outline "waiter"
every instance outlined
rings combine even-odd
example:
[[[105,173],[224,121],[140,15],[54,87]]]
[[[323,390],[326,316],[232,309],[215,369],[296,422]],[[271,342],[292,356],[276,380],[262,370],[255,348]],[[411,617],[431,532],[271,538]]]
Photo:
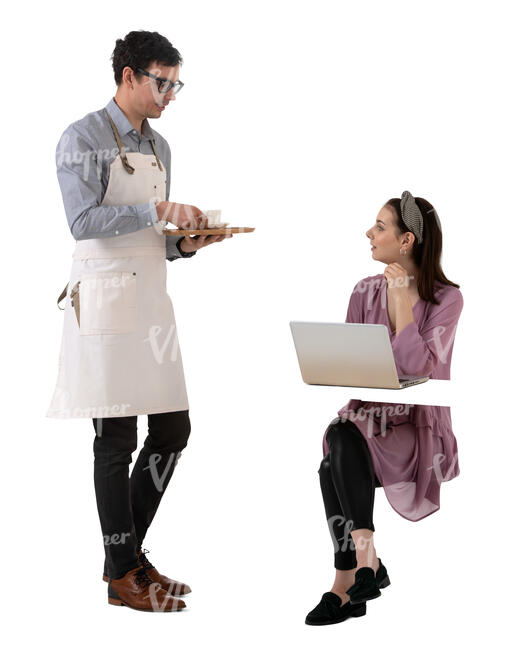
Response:
[[[91,418],[94,426],[94,481],[105,552],[104,580],[108,582],[108,603],[146,611],[175,611],[186,606],[177,596],[191,592],[189,586],[160,574],[145,556],[141,545],[190,433],[189,407],[173,306],[166,288],[166,261],[194,255],[199,248],[224,240],[225,236],[172,237],[161,233],[167,221],[184,228],[205,228],[208,219],[197,207],[169,202],[171,155],[167,141],[149,125],[148,118],[159,119],[184,84],[178,79],[182,57],[166,38],[156,32],[132,31],[123,40],[117,39],[112,59],[117,91],[105,107],[71,124],[62,134],[56,151],[57,173],[69,226],[76,241],[69,281],[57,303],[65,296],[64,323],[56,388],[47,416],[61,418]],[[148,415],[148,434],[129,478],[129,465],[137,445],[137,415]]]

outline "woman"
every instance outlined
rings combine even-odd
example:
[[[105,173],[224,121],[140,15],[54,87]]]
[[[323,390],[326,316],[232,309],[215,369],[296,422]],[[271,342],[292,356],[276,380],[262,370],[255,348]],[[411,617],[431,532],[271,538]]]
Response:
[[[376,554],[373,538],[374,526],[372,519],[375,487],[382,487],[391,506],[406,519],[417,522],[440,508],[440,484],[459,475],[457,443],[453,433],[449,407],[367,402],[350,400],[326,429],[323,440],[323,459],[319,469],[320,483],[330,532],[334,543],[336,576],[331,591],[324,594],[319,604],[307,615],[306,623],[316,625],[336,623],[351,617],[363,616],[366,612],[366,601],[381,595],[380,589],[391,584],[386,569]],[[371,242],[372,258],[386,265],[383,273],[365,278],[356,284],[350,299],[346,322],[386,324],[388,330],[399,377],[410,375],[449,380],[451,358],[456,327],[463,305],[463,299],[458,285],[448,280],[441,269],[442,233],[436,211],[428,201],[405,192],[400,199],[390,199],[379,212],[375,224],[365,233]]]

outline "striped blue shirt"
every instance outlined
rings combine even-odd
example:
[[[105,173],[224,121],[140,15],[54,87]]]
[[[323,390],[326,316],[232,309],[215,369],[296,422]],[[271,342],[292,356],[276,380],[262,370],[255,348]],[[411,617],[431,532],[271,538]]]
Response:
[[[120,153],[104,108],[90,113],[69,125],[61,136],[56,149],[57,175],[69,227],[75,240],[118,236],[153,226],[158,220],[156,208],[149,202],[137,205],[124,205],[106,206],[101,204],[108,185],[110,164]],[[117,129],[126,152],[140,152],[144,154],[153,154],[151,139],[155,144],[157,155],[166,168],[166,201],[170,192],[171,152],[167,141],[157,132],[150,127],[147,119],[143,119],[141,135],[133,126],[113,98],[105,105]],[[194,253],[184,253],[177,247],[183,236],[165,236],[165,257],[170,261],[182,257],[191,257]]]

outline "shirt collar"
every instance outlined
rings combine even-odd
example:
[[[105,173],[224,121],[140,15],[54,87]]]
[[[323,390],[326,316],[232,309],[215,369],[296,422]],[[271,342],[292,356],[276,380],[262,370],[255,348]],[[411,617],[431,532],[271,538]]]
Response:
[[[133,125],[129,121],[124,113],[115,101],[113,96],[105,107],[109,113],[118,131],[121,136],[131,133],[135,130]],[[148,122],[147,118],[144,118],[142,125],[142,130],[141,137],[152,141],[154,138],[152,130]]]

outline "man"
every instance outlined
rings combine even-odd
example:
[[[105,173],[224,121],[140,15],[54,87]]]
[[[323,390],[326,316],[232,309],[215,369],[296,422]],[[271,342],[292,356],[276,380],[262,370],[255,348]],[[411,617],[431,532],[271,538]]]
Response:
[[[57,172],[69,227],[76,241],[70,280],[58,303],[68,290],[58,378],[48,417],[91,417],[96,434],[94,441],[94,482],[105,551],[104,578],[108,583],[108,602],[147,611],[176,611],[185,607],[184,601],[175,597],[191,592],[189,586],[160,574],[146,558],[141,545],[190,433],[189,407],[173,307],[166,289],[166,262],[193,255],[202,247],[224,240],[225,235],[188,237],[163,235],[163,227],[168,221],[183,228],[205,228],[208,218],[195,206],[169,202],[171,155],[167,141],[149,125],[148,119],[159,118],[182,87],[178,72],[183,59],[168,40],[156,32],[134,31],[117,40],[112,59],[117,92],[104,109],[89,113],[66,128],[57,147]],[[148,434],[129,478],[128,468],[137,445],[137,415],[148,414]]]

